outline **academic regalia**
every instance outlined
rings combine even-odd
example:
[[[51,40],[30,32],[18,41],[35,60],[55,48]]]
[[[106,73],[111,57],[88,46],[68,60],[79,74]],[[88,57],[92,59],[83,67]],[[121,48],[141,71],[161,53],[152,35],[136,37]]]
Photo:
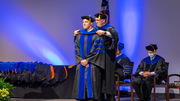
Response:
[[[105,72],[103,78],[104,80],[103,81],[104,85],[103,83],[103,88],[102,92],[106,94],[110,94],[112,95],[116,93],[115,82],[115,75],[116,59],[116,55],[117,45],[119,38],[118,34],[115,29],[114,27],[109,24],[106,24],[100,28],[96,26],[97,31],[98,30],[102,30],[110,32],[110,35],[111,33],[112,37],[105,36],[104,40],[105,46],[105,54],[106,52],[105,56],[106,60],[105,58]]]
[[[74,85],[73,90],[72,97],[76,99],[90,99],[88,98],[96,99],[100,99],[101,95],[101,83],[102,81],[101,74],[103,70],[104,68],[105,70],[105,49],[104,45],[103,36],[99,36],[99,35],[95,33],[97,31],[94,29],[88,32],[84,29],[85,30],[80,30],[82,34],[78,34],[76,37],[75,44],[75,56],[76,66],[76,71]],[[88,69],[80,64],[81,60],[83,60],[86,59],[89,65]]]
[[[151,61],[149,56],[143,59],[139,65],[135,73],[136,74],[140,74],[138,73],[148,71],[150,72],[154,72],[159,75],[156,82],[159,83],[163,80],[166,81],[167,77],[167,68],[164,58],[160,57],[162,56],[156,55],[155,54],[155,58]],[[133,80],[132,85],[136,92],[136,93],[141,100],[144,101],[148,101],[150,99],[150,95],[152,90],[153,82],[153,75],[151,75],[147,77],[143,77],[142,75],[139,75]]]
[[[90,16],[82,16],[81,18],[82,20],[85,19],[89,20],[89,25],[90,23],[95,21],[95,19],[89,15]],[[74,43],[76,39],[76,36],[74,36]],[[81,31],[82,31],[81,29],[80,33],[81,35]],[[94,28],[93,25],[92,27]]]
[[[51,81],[50,79],[49,85],[53,85],[57,83],[58,82],[60,82],[66,79],[67,79],[68,75],[67,70],[68,66],[53,66],[54,73],[54,77]]]
[[[132,69],[130,59],[124,54],[122,54],[116,57],[117,64],[116,65],[116,72],[119,74],[120,78],[121,81],[125,79],[129,79],[132,73]]]
[[[20,83],[21,82],[23,82],[27,84],[31,82],[32,82],[32,74],[34,71],[37,64],[38,63],[28,62],[21,62],[20,67],[19,65],[19,69],[21,73],[19,76]]]
[[[38,64],[37,64],[33,74],[32,73],[33,78],[32,76],[32,81],[33,83],[38,82],[40,82],[43,83],[41,84],[45,86],[49,85],[49,81],[50,81],[52,76],[51,71],[50,65]]]
[[[44,85],[45,86],[49,86],[61,81],[65,80],[68,76],[67,70],[66,66],[53,66],[49,64],[46,64],[34,62],[0,62],[0,67],[1,77],[5,78],[6,76],[6,81],[7,81],[14,84],[14,85],[19,86],[23,85],[24,86],[36,86],[37,82],[38,84],[38,86]]]
[[[29,70],[23,70],[21,74],[19,75],[19,79],[21,83],[27,84],[31,82],[31,74]]]

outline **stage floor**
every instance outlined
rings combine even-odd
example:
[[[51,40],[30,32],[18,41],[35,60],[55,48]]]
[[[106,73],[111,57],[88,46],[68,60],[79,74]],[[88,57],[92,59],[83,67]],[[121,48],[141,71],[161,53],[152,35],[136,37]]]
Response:
[[[9,101],[77,101],[74,99],[30,99],[16,98],[11,98],[11,100]],[[121,101],[130,101],[131,100],[130,97],[125,97],[121,98]],[[174,98],[169,100],[172,101],[180,101],[180,99],[176,98],[178,99]],[[164,99],[160,99],[156,98],[156,101],[167,101]],[[137,101],[138,99],[139,98],[134,98],[134,101]],[[152,99],[149,101],[153,101],[153,99]]]

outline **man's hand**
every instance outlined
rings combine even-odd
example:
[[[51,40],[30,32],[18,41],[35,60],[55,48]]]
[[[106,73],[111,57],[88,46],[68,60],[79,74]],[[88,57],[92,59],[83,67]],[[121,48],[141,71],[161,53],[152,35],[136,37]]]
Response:
[[[149,77],[151,74],[151,72],[146,72]]]
[[[88,68],[89,66],[89,64],[88,64],[84,67]]]
[[[86,60],[82,60],[81,63],[82,66],[84,66],[88,65],[88,62]]]
[[[147,77],[148,76],[145,71],[144,73],[143,71],[142,75],[145,77]]]
[[[80,28],[79,30],[75,30],[74,32],[74,36],[78,35],[76,34],[82,34],[80,32]]]
[[[151,76],[151,72],[143,72],[142,76],[143,75],[145,77],[149,76],[150,74]]]
[[[96,31],[97,34],[101,36],[102,35],[104,35],[106,31],[100,30]]]

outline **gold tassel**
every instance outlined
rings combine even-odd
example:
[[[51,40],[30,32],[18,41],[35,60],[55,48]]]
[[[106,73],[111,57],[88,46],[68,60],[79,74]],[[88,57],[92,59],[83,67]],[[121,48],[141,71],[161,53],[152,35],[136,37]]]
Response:
[[[91,19],[89,14],[89,24],[91,24]]]
[[[119,53],[119,48],[117,46],[116,57]]]
[[[154,52],[154,54],[156,54],[156,50],[154,48],[152,44],[149,45],[153,48]]]
[[[156,54],[156,50],[154,50],[154,54]]]
[[[99,13],[98,19],[99,21],[101,17]]]

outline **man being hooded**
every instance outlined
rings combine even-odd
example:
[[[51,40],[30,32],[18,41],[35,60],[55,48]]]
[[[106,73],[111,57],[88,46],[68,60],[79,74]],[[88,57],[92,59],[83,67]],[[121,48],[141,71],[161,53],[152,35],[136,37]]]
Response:
[[[92,27],[92,25],[95,20],[95,19],[89,16],[82,16],[83,24],[83,30],[76,30],[79,34],[76,35],[75,42],[75,52],[76,70],[74,85],[73,90],[72,97],[78,100],[96,100],[101,101],[101,92],[102,72],[105,68],[105,49],[104,45],[103,36],[99,36],[96,32],[97,30]]]
[[[146,46],[146,51],[147,49],[148,53],[149,56],[143,59],[139,65],[135,73],[136,77],[132,82],[132,85],[135,90],[136,93],[139,98],[139,101],[149,101],[152,89],[153,83],[153,77],[155,74],[159,74],[159,75],[156,80],[158,80],[155,82],[160,83],[162,80],[167,81],[167,66],[164,58],[156,54],[156,51],[158,48],[156,44],[151,44],[148,46]]]

